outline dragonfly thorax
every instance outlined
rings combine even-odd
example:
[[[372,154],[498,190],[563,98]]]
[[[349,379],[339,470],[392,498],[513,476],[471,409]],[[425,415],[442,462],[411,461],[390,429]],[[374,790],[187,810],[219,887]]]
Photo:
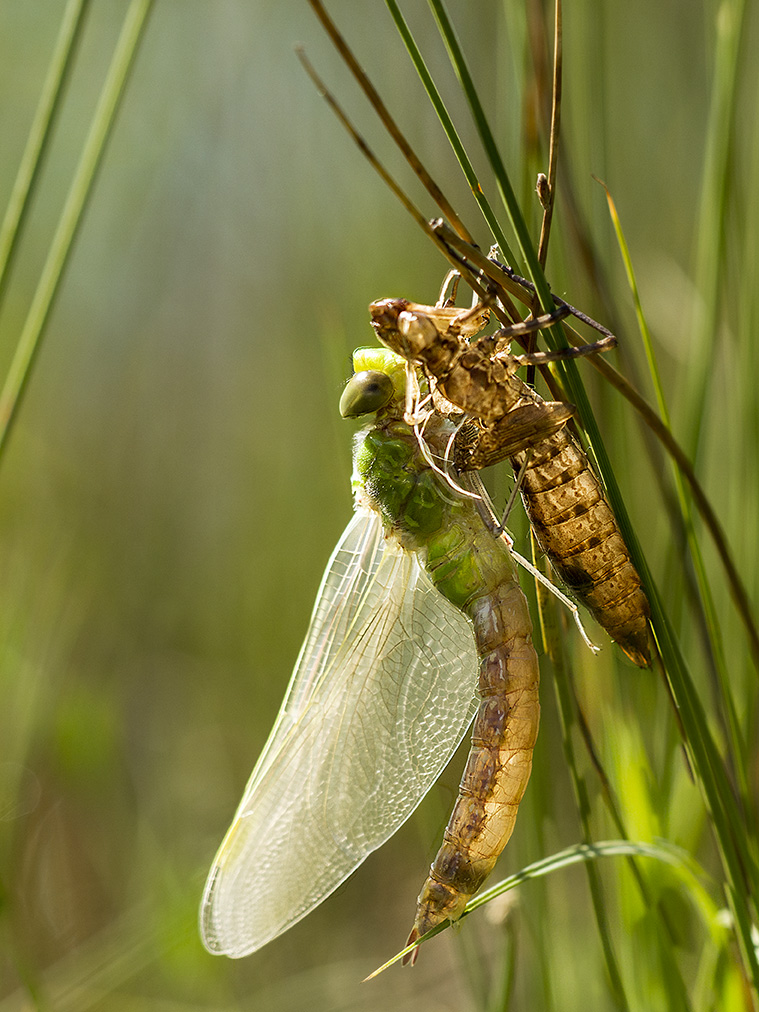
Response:
[[[400,420],[387,419],[368,430],[357,444],[355,456],[355,475],[364,500],[381,514],[385,527],[400,535],[408,548],[415,542],[424,541],[442,527],[447,508],[451,505],[451,497],[443,491],[440,481],[425,459],[410,427]]]

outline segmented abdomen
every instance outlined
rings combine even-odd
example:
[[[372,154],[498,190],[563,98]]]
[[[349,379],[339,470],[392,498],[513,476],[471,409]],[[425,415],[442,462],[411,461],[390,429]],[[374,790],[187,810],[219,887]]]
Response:
[[[456,919],[489,874],[513,832],[517,811],[529,779],[539,720],[539,672],[527,602],[519,586],[511,558],[501,543],[495,542],[488,531],[475,531],[473,524],[454,524],[445,535],[429,545],[426,566],[438,588],[472,620],[480,660],[479,689],[481,701],[474,721],[470,754],[442,844],[419,896],[411,942],[445,919]]]
[[[586,605],[599,623],[638,666],[649,665],[647,618],[649,614],[648,601],[601,485],[589,465],[586,455],[569,432],[564,429],[532,446],[520,488],[524,504],[537,540],[563,581]],[[525,461],[525,452],[511,458],[516,473]]]
[[[380,511],[387,528],[407,550],[418,552],[437,589],[471,620],[480,662],[479,683],[480,704],[474,721],[471,752],[442,845],[421,891],[410,942],[445,919],[456,919],[492,869],[514,828],[516,813],[528,782],[539,719],[539,672],[527,602],[521,590],[508,546],[486,527],[471,501],[455,494],[429,466],[407,424],[390,418],[366,433],[356,452],[356,472],[366,501]],[[430,449],[442,455],[452,428],[438,415],[424,433]]]

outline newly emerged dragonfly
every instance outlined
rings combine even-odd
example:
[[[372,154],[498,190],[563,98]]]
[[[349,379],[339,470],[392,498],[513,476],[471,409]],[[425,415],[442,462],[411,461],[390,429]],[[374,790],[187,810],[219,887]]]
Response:
[[[318,594],[309,629],[279,715],[209,875],[201,910],[201,933],[208,950],[236,957],[253,952],[297,922],[329,895],[409,817],[445,766],[474,716],[472,748],[444,840],[419,897],[411,942],[445,919],[455,920],[491,870],[510,836],[530,772],[539,719],[538,668],[529,613],[505,538],[493,535],[469,496],[448,483],[438,468],[455,428],[441,412],[429,411],[423,432],[405,420],[407,363],[384,348],[354,353],[355,374],[343,393],[340,412],[347,417],[372,416],[368,426],[356,437],[353,480],[355,513],[330,560]]]
[[[638,575],[600,483],[581,447],[566,426],[574,411],[562,402],[546,402],[515,374],[523,361],[503,349],[496,334],[470,341],[487,324],[488,310],[482,306],[467,310],[449,306],[425,306],[402,299],[381,299],[370,306],[373,326],[382,344],[424,369],[434,393],[473,422],[457,439],[453,457],[458,470],[477,469],[510,458],[536,539],[559,575],[636,665],[649,666],[648,629],[649,606]],[[532,327],[551,320],[552,316],[526,325]]]

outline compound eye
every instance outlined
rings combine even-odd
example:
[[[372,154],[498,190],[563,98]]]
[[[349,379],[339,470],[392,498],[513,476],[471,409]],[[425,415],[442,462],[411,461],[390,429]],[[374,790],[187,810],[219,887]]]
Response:
[[[353,375],[344,388],[339,404],[339,408],[342,418],[353,418],[372,413],[389,404],[394,394],[394,389],[392,381],[386,373],[371,370],[359,372]]]

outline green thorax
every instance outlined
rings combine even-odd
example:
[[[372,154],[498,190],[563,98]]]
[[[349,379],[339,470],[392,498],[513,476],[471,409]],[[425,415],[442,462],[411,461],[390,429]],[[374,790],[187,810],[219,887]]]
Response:
[[[513,579],[514,569],[507,547],[487,529],[471,499],[458,492],[430,466],[412,429],[399,416],[400,411],[389,408],[379,414],[374,425],[358,436],[354,457],[354,488],[357,499],[380,512],[387,535],[396,537],[407,550],[418,552],[438,589],[455,605],[464,610],[474,601],[491,592],[505,580]],[[449,424],[439,419],[424,431],[428,451],[441,457],[449,434]]]

